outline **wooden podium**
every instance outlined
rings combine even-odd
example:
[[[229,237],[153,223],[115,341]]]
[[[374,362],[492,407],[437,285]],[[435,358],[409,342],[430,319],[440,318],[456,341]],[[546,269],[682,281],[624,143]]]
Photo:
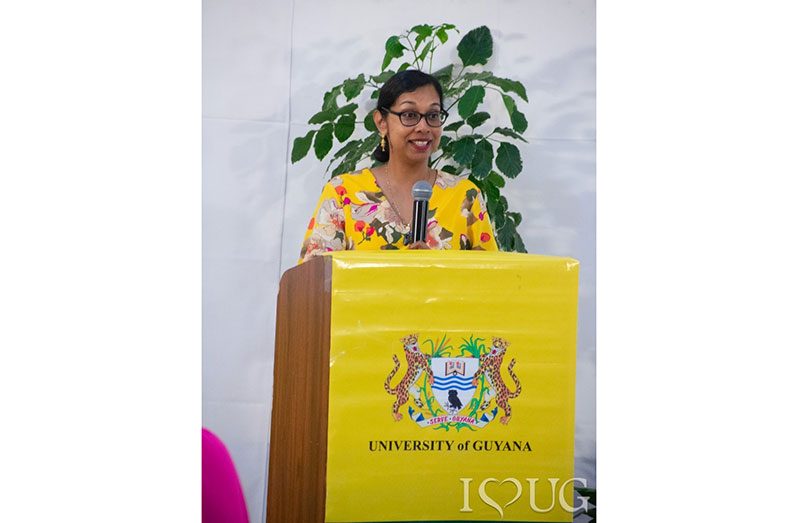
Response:
[[[341,252],[319,257],[287,271],[281,280],[278,298],[266,521],[271,523],[345,521],[573,521],[567,509],[555,504],[558,499],[573,503],[564,486],[573,475],[573,452],[578,261],[572,259],[518,254],[455,251]],[[549,500],[554,508],[543,513]]]
[[[277,306],[274,360],[274,383],[270,446],[267,522],[324,522],[325,498],[330,335],[331,257],[318,257],[285,272],[280,282]]]

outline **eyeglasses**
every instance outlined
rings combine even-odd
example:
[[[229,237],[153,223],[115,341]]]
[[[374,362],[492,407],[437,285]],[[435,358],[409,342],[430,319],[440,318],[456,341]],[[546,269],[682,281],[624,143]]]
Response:
[[[423,116],[430,127],[439,127],[444,123],[448,116],[448,112],[444,110],[427,112],[422,114],[415,111],[394,112],[387,108],[383,108],[384,111],[399,116],[400,121],[404,126],[411,127],[417,125]]]

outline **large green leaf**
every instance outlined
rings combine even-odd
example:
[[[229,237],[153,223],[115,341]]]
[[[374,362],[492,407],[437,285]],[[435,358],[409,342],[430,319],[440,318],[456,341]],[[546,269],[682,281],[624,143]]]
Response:
[[[499,198],[489,199],[486,202],[488,208],[488,212],[492,219],[496,229],[501,228],[506,220],[505,213],[507,210],[507,204],[506,200],[502,195]]]
[[[422,63],[425,59],[431,48],[433,42],[431,41],[427,43],[418,56],[418,61]]]
[[[445,149],[451,140],[452,138],[449,136],[444,135],[443,137],[442,135],[439,143],[439,147],[441,150]]]
[[[342,147],[334,154],[333,159],[336,159],[349,153],[357,148],[362,142],[362,140],[353,140],[348,142]]]
[[[466,90],[466,91],[460,99],[458,103],[458,112],[463,119],[466,119],[474,113],[479,104],[483,101],[485,94],[485,89],[481,86],[472,86]]]
[[[486,202],[488,209],[488,213],[493,221],[493,226],[497,229],[503,225],[506,219],[504,216],[504,214],[507,209],[501,209],[501,196],[497,198],[488,198]]]
[[[495,128],[493,132],[517,139],[522,141],[528,143],[526,139],[522,136],[511,129],[507,128]]]
[[[493,182],[493,172],[491,175],[481,181],[482,183],[481,187],[482,187],[484,195],[489,199],[496,199],[500,197],[499,189]]]
[[[477,128],[490,118],[491,115],[487,112],[477,112],[468,118],[467,122],[469,126],[473,128]]]
[[[395,58],[401,57],[406,49],[406,48],[400,41],[398,36],[391,36],[386,42],[385,47],[386,53],[382,64],[381,71],[384,71],[391,61]]]
[[[354,146],[349,147],[349,143],[344,147],[347,151],[341,164],[333,172],[333,176],[345,172],[351,172],[355,170],[358,163],[371,155],[379,141],[379,135],[373,134],[361,140],[353,140]],[[340,150],[337,154],[342,154]]]
[[[373,114],[372,112],[368,112],[364,118],[364,126],[368,131],[373,132],[377,132],[377,128],[375,122],[374,124]]]
[[[365,138],[360,146],[357,150],[351,153],[351,157],[356,159],[358,162],[362,159],[370,157],[378,145],[380,141],[380,135],[376,134],[372,134]]]
[[[321,111],[313,115],[308,121],[309,124],[318,124],[326,122],[331,121],[337,116],[336,108],[330,108]]]
[[[504,188],[505,184],[504,178],[499,174],[494,171],[492,171],[487,179],[492,184],[499,188]]]
[[[291,162],[295,163],[306,156],[310,148],[316,130],[311,130],[303,137],[299,137],[295,138],[292,149],[291,158]]]
[[[525,101],[528,102],[528,100],[525,88],[520,82],[513,80],[497,77],[489,73],[483,78],[486,82],[501,88],[503,91],[515,93]]]
[[[453,156],[454,160],[461,164],[467,164],[471,162],[476,151],[476,146],[474,138],[471,136],[465,136],[452,143]]]
[[[513,221],[504,219],[501,227],[497,227],[496,233],[498,242],[502,246],[503,250],[512,250],[515,237],[515,225]]]
[[[485,183],[485,197],[489,199],[495,199],[499,197],[500,196],[499,189],[489,183]]]
[[[510,117],[512,126],[515,131],[522,133],[527,129],[528,125],[525,115],[519,111],[513,98],[503,94],[502,97],[504,104]]]
[[[380,141],[380,136],[377,134],[372,134],[365,138],[363,142],[363,150],[368,152],[369,154],[376,148]]]
[[[512,114],[511,118],[511,122],[513,129],[521,133],[525,132],[528,126],[528,123],[525,115],[516,109],[516,111]]]
[[[351,103],[344,106],[336,110],[336,115],[342,115],[346,113],[354,113],[354,112],[358,107],[359,106],[355,103]]]
[[[493,42],[491,34],[489,30],[486,26],[481,26],[470,31],[465,35],[457,46],[458,54],[465,68],[466,66],[481,64],[484,65],[492,55],[493,49]]]
[[[334,109],[338,109],[337,98],[341,93],[343,85],[338,85],[333,88],[324,95],[322,110]]]
[[[522,162],[519,150],[515,145],[506,142],[502,142],[499,147],[496,159],[496,165],[503,174],[509,178],[515,178],[522,170]]]
[[[318,131],[315,137],[314,144],[314,152],[319,160],[323,159],[332,148],[333,124],[328,122],[323,125]]]
[[[475,178],[482,179],[488,176],[493,167],[493,163],[494,153],[492,145],[488,141],[483,139],[477,142],[474,156],[471,163],[471,170],[472,174]]]
[[[345,154],[340,150],[337,152],[335,154],[328,165],[326,171],[330,171],[330,168],[333,164],[338,158],[343,157],[339,162],[339,166],[343,163],[356,163],[359,158],[360,157],[356,154],[356,150],[363,140],[355,140],[346,143],[348,144],[345,145],[354,144],[351,148],[349,148]]]
[[[465,121],[461,120],[460,121],[454,122],[448,125],[443,128],[443,131],[456,131],[466,123]]]
[[[339,116],[348,113],[352,113],[358,108],[357,104],[353,103],[340,108],[336,107],[329,107],[315,114],[309,119],[308,123],[313,124],[318,124],[332,121]]]
[[[387,53],[386,53],[380,70],[384,71],[386,67],[390,64],[394,57]]]
[[[399,36],[391,36],[386,42],[385,46],[386,52],[390,53],[394,57],[400,57],[405,52],[406,48],[401,42]]]
[[[432,73],[432,77],[433,76],[438,79],[441,84],[445,86],[452,78],[453,68],[453,64],[450,64]]]
[[[473,71],[468,73],[463,74],[461,78],[468,81],[475,80],[485,80],[493,76],[489,71],[483,71],[477,72]]]
[[[355,125],[355,118],[354,114],[345,114],[339,118],[335,124],[334,133],[339,142],[343,142],[352,135]]]
[[[444,92],[444,100],[452,100],[448,107],[445,107],[447,111],[452,111],[452,107],[459,101],[459,99],[465,91],[468,86],[464,83],[460,83],[460,84],[447,89]]]
[[[348,101],[357,96],[363,89],[365,85],[365,76],[361,72],[356,79],[348,79],[343,82],[343,93]]]
[[[515,252],[528,253],[526,248],[523,240],[521,236],[516,232],[514,246]],[[595,521],[595,509],[593,515],[593,521]]]
[[[502,99],[507,110],[508,116],[512,117],[513,113],[517,110],[515,101],[512,97],[508,95],[502,94]]]
[[[501,226],[496,226],[497,241],[502,251],[507,251],[526,252],[526,249],[522,239],[517,231],[517,222],[513,219],[504,219]],[[507,213],[507,216],[513,217],[511,215],[516,213]]]
[[[331,175],[333,177],[342,174],[352,172],[356,169],[357,162],[353,160],[346,159],[340,163],[333,171]]]
[[[395,74],[395,71],[391,70],[387,70],[379,74],[380,75],[371,76],[371,81],[372,81],[378,84],[382,84]]]
[[[427,24],[423,24],[412,27],[410,31],[415,32],[418,36],[416,37],[415,44],[416,48],[418,47],[421,41],[428,37],[432,35],[433,27]]]

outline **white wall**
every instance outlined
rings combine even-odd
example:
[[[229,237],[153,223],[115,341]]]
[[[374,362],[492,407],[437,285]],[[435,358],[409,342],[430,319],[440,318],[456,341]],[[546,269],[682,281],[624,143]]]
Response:
[[[509,205],[524,215],[520,231],[530,253],[573,256],[581,261],[577,378],[576,475],[595,483],[595,0],[460,0],[404,4],[374,0],[319,1],[307,0],[203,0],[203,423],[227,443],[242,480],[252,521],[263,521],[271,402],[275,302],[280,275],[296,262],[304,229],[324,181],[324,166],[310,157],[291,166],[289,146],[295,137],[307,133],[307,119],[319,109],[323,93],[341,80],[361,72],[379,72],[385,38],[419,23],[453,23],[464,32],[486,24],[494,36],[494,55],[488,67],[498,75],[518,79],[526,86],[531,104],[521,107],[530,123],[526,136],[530,143],[521,147],[525,171],[507,187]],[[459,37],[446,46],[453,57]]]

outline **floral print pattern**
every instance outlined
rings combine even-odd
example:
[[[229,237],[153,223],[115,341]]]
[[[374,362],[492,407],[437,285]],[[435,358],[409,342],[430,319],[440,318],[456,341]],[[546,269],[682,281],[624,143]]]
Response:
[[[355,249],[386,250],[406,249],[404,238],[410,226],[403,224],[377,184],[372,172],[368,168],[358,173],[341,175],[334,178],[325,185],[315,211],[308,225],[301,250],[299,263],[324,252]],[[459,177],[443,172],[439,172],[429,204],[427,228],[427,244],[433,249],[498,250],[489,216],[483,198],[477,187],[464,176]]]

